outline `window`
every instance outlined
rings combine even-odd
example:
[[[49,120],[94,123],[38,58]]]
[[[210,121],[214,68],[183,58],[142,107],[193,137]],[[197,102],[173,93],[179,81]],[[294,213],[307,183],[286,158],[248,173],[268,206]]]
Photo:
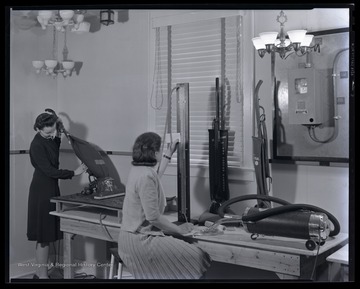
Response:
[[[228,167],[242,167],[244,163],[243,102],[243,56],[242,31],[243,27],[241,15],[207,19],[187,23],[182,23],[156,27],[155,52],[155,68],[151,98],[151,106],[155,112],[155,131],[163,137],[165,128],[168,103],[171,99],[171,131],[176,132],[176,92],[173,88],[179,83],[189,83],[189,92],[190,160],[191,165],[208,165],[209,143],[208,129],[211,129],[213,120],[216,116],[216,106],[215,79],[219,77],[224,101],[225,129],[229,130]],[[176,162],[176,158],[173,158],[172,163]]]

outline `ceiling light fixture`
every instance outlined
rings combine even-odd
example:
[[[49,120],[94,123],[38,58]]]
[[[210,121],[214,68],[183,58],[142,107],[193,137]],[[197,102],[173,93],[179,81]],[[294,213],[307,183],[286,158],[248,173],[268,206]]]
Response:
[[[113,24],[114,24],[114,11],[112,10],[109,9],[105,10],[101,10],[100,13],[100,23],[105,25],[107,26]]]
[[[81,23],[87,23],[86,26],[90,26],[90,23],[84,21],[84,16],[87,10],[59,10],[55,13],[50,10],[40,10],[38,13],[37,19],[41,26],[45,30],[49,26],[53,26],[59,31],[64,32],[66,26],[73,26],[72,31],[77,31],[79,28]]]
[[[42,71],[46,73],[46,75],[52,76],[54,78],[59,74],[63,74],[63,77],[71,76],[73,69],[75,65],[75,62],[67,59],[68,51],[66,44],[66,30],[64,30],[64,36],[63,59],[62,63],[57,61],[56,44],[56,32],[57,30],[54,26],[53,31],[53,42],[52,59],[42,60],[38,60],[32,61],[32,64],[35,69],[37,74],[40,74]]]
[[[281,59],[286,59],[289,55],[294,53],[298,56],[302,56],[310,52],[320,52],[320,44],[318,43],[312,46],[311,45],[314,35],[306,34],[308,32],[305,30],[292,30],[287,32],[287,35],[284,31],[284,23],[287,22],[287,17],[282,10],[276,20],[280,23],[280,33],[276,32],[267,32],[259,33],[259,37],[256,37],[252,39],[253,44],[257,50],[260,57],[263,58],[266,53],[274,52],[279,53]]]

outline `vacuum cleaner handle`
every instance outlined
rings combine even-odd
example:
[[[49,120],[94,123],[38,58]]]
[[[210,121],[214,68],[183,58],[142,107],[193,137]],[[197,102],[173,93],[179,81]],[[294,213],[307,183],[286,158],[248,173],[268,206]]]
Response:
[[[58,119],[59,121],[57,123],[57,130],[61,131],[62,132],[69,138],[69,134],[65,128],[60,118],[61,117],[58,117],[54,110],[50,109],[51,108],[46,108],[45,111],[55,115]]]

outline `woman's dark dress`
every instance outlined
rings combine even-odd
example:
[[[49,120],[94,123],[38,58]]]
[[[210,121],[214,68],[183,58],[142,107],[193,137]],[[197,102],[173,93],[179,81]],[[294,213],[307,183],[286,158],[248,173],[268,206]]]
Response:
[[[59,151],[61,139],[57,137],[46,139],[37,132],[30,146],[30,159],[32,164],[35,169],[29,191],[28,206],[28,213],[27,236],[29,241],[36,241],[40,243],[53,242],[62,238],[62,235],[59,226],[59,221],[57,217],[48,213],[55,210],[55,203],[50,202],[50,198],[61,195],[58,184],[58,179],[71,179],[74,175],[74,171],[59,169]]]

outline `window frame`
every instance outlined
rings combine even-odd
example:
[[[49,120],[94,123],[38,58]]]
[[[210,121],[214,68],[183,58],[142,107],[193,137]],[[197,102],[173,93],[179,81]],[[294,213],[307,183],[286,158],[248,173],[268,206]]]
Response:
[[[251,39],[253,35],[253,12],[246,10],[198,10],[178,11],[174,10],[160,11],[150,11],[149,22],[149,81],[148,88],[149,94],[147,99],[148,103],[148,131],[155,131],[155,118],[156,112],[151,106],[151,97],[155,68],[155,49],[156,27],[170,25],[186,23],[210,19],[239,15],[243,16],[243,24],[245,28],[243,31],[243,39]],[[253,111],[253,95],[255,84],[254,79],[254,60],[255,56],[253,47],[251,41],[245,41],[244,46],[244,69],[243,90],[244,98],[243,102],[244,108],[243,124],[244,140],[243,146],[244,148],[244,157],[243,164],[240,168],[229,167],[228,174],[229,180],[248,181],[255,181],[255,173],[252,161],[252,138],[254,130]],[[190,164],[190,177],[200,177],[209,178],[209,169],[208,165],[200,164]],[[169,163],[168,168],[163,175],[177,176],[177,164]],[[245,61],[252,58],[253,61]]]

